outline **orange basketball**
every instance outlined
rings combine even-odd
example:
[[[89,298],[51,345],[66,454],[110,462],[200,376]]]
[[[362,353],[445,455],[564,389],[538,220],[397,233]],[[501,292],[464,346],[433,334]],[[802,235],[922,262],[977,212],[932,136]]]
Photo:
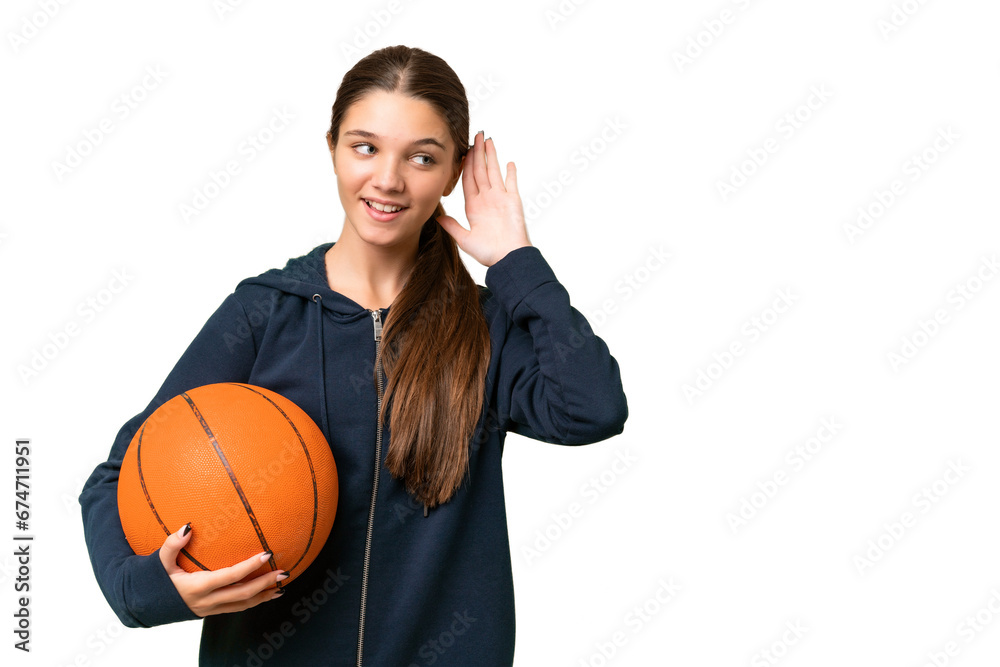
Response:
[[[274,555],[247,579],[281,568],[290,575],[278,587],[288,584],[312,563],[330,534],[336,511],[339,487],[336,466],[329,446],[317,424],[295,403],[268,389],[243,383],[219,383],[196,387],[169,400],[151,413],[133,437],[123,459],[118,486],[118,507],[125,536],[136,555],[149,555],[161,547],[165,538],[190,521],[193,534],[176,561],[185,571],[213,570],[233,565],[265,550]]]

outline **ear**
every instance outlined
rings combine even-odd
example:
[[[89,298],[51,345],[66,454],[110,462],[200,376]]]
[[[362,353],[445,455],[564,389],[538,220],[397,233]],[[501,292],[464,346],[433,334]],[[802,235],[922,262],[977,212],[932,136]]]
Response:
[[[468,155],[468,152],[459,164],[455,166],[453,174],[446,187],[443,193],[443,196],[448,196],[452,191],[456,185],[464,167],[465,160]]]
[[[327,142],[334,168],[334,172],[336,173],[335,148],[333,144],[332,138],[332,134],[329,130],[326,135]]]

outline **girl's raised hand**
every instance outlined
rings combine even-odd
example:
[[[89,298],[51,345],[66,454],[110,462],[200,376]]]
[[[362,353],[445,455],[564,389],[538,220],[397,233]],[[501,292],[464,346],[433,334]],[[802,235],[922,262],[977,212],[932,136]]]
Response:
[[[453,218],[447,215],[437,218],[438,222],[455,240],[461,249],[485,266],[490,267],[513,249],[531,245],[527,233],[521,200],[517,190],[516,172],[513,161],[507,163],[506,184],[500,171],[493,139],[484,140],[482,130],[475,137],[473,146],[464,158],[462,178],[466,215],[471,229],[465,229]]]
[[[190,541],[191,529],[185,531],[183,527],[176,532],[168,536],[159,550],[160,560],[185,603],[197,615],[201,617],[215,614],[242,611],[277,597],[282,593],[272,588],[279,581],[287,578],[287,574],[279,570],[266,573],[246,582],[239,583],[267,561],[266,554],[257,554],[232,566],[210,571],[187,572],[177,564],[177,557],[182,548]]]

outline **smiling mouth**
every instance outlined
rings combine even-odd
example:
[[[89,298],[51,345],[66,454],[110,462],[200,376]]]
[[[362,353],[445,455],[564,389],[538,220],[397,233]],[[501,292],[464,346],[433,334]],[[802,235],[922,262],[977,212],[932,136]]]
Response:
[[[372,209],[384,213],[392,213],[407,209],[407,207],[397,206],[394,205],[390,206],[385,205],[365,199],[363,199],[367,206]]]

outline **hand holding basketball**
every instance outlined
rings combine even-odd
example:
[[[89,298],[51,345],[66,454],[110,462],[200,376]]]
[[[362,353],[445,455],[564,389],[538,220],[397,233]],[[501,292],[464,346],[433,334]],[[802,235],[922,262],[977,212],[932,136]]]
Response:
[[[177,564],[177,557],[183,547],[190,541],[193,528],[185,536],[183,527],[167,537],[159,551],[160,560],[185,603],[191,611],[200,617],[218,614],[243,611],[280,596],[281,592],[271,588],[279,581],[288,577],[282,570],[270,571],[247,581],[243,581],[261,566],[262,562],[260,553],[232,566],[208,571],[188,572]]]

